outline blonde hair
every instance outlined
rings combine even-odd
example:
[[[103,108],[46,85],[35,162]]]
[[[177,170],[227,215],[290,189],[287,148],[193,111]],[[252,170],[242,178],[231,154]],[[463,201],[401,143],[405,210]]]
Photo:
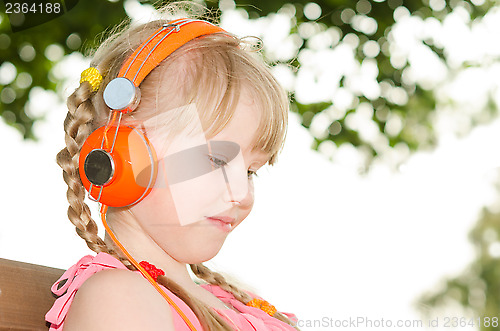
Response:
[[[154,99],[156,104],[159,90],[157,83],[163,73],[172,79],[170,86],[177,96],[179,102],[184,104],[195,103],[208,111],[200,113],[200,118],[208,136],[217,135],[230,121],[243,88],[251,94],[262,114],[255,138],[253,149],[264,151],[270,155],[269,164],[274,164],[283,145],[286,133],[288,105],[288,98],[264,63],[254,55],[243,50],[237,38],[223,34],[217,34],[195,39],[187,43],[173,53],[148,75],[141,85],[142,100],[137,110],[123,118],[125,123],[140,123],[155,115],[156,108],[149,105]],[[64,123],[66,147],[57,154],[57,161],[63,170],[63,177],[68,186],[67,197],[69,202],[68,217],[75,226],[79,236],[85,240],[89,248],[95,252],[105,252],[118,258],[132,270],[130,262],[101,239],[97,233],[98,228],[91,216],[90,209],[84,202],[85,190],[79,177],[78,164],[80,150],[85,140],[92,131],[104,124],[109,114],[102,97],[103,87],[93,94],[89,82],[83,82],[67,100],[68,113]],[[117,76],[122,64],[145,39],[167,21],[158,20],[135,27],[129,27],[105,40],[96,52],[90,66],[96,67],[104,77],[101,86],[106,86],[108,82]],[[208,306],[190,295],[183,289],[164,275],[157,280],[180,298],[193,310],[206,330],[234,330],[231,326]],[[220,274],[212,271],[202,264],[191,265],[192,272],[201,279],[232,293],[237,299],[245,304],[253,299],[248,293],[231,284]],[[175,134],[176,128],[182,125],[177,118],[161,124],[161,129]],[[274,317],[293,326],[287,317],[277,311]],[[176,107],[170,104],[168,108]]]

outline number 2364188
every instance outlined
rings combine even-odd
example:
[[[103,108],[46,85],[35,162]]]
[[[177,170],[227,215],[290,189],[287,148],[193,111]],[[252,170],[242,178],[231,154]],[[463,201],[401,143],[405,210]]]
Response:
[[[60,3],[52,3],[48,2],[44,3],[33,3],[11,2],[6,2],[6,14],[17,14],[21,13],[26,14],[30,13],[51,14],[56,14],[60,13],[62,9]]]

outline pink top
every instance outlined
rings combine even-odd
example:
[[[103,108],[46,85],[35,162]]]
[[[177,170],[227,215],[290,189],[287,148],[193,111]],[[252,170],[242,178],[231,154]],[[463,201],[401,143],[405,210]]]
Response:
[[[51,289],[53,293],[59,296],[50,310],[46,314],[45,319],[51,324],[50,331],[54,330],[63,331],[64,320],[77,291],[82,284],[94,274],[102,270],[115,268],[128,270],[119,260],[106,253],[99,253],[94,257],[90,255],[85,256],[65,272],[57,282],[53,285]],[[237,311],[230,309],[219,310],[215,309],[230,325],[234,325],[237,330],[246,331],[262,331],[295,330],[293,327],[270,316],[261,309],[247,306],[235,298],[232,293],[227,292],[218,286],[212,285],[200,285],[204,288],[212,293],[227,305],[234,307]],[[179,298],[166,288],[162,286],[162,288],[167,294],[179,307],[199,331],[203,330],[199,321],[193,311]],[[171,309],[175,330],[184,331],[189,331],[189,328],[179,314],[171,306]],[[292,314],[283,313],[295,322],[297,318]],[[59,289],[58,287],[60,282],[67,280]]]

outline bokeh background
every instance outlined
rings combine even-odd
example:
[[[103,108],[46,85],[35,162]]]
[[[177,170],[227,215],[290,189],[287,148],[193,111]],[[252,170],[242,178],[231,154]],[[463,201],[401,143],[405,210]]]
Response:
[[[206,264],[235,278],[282,310],[296,313],[303,330],[364,329],[498,330],[500,315],[500,151],[500,120],[497,113],[500,102],[500,2],[485,0],[414,0],[385,0],[259,1],[226,0],[200,3],[196,10],[203,14],[205,7],[217,13],[222,27],[240,36],[257,36],[264,42],[263,54],[284,87],[289,91],[292,103],[288,140],[276,166],[261,170],[256,181],[256,203],[253,213],[230,237],[219,255]],[[78,84],[80,72],[90,64],[86,55],[99,42],[103,32],[128,17],[135,23],[155,19],[152,2],[132,0],[63,1],[63,12],[42,25],[30,13],[7,16],[4,6],[0,12],[0,209],[0,257],[67,269],[83,255],[91,253],[66,217],[66,187],[54,157],[64,144],[62,123],[66,113],[64,100]]]

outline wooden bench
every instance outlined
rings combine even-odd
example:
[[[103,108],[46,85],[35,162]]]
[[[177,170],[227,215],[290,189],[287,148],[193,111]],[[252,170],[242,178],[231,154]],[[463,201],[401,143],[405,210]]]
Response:
[[[9,260],[0,258],[0,331],[9,330],[13,331],[42,330],[49,330],[44,318],[46,312],[50,309],[56,297],[50,291],[51,285],[63,274],[64,270],[37,265]]]

